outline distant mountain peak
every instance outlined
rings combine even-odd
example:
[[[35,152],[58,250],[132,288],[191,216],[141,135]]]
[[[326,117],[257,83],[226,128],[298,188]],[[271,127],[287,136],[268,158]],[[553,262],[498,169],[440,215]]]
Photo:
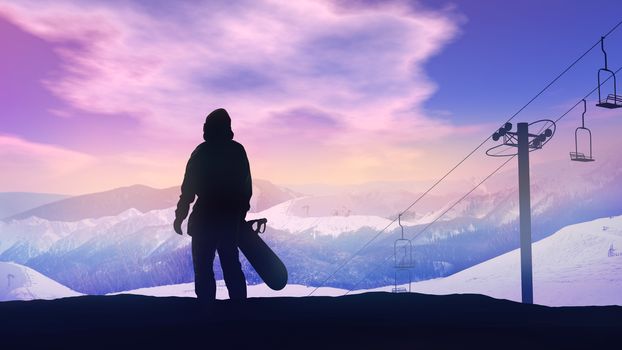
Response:
[[[53,221],[77,221],[88,218],[98,218],[106,216],[116,216],[130,209],[134,209],[143,213],[153,210],[170,208],[175,206],[180,194],[180,186],[176,186],[160,189],[141,184],[131,185],[94,193],[86,194],[65,198],[38,206],[8,217],[5,221],[20,220],[34,216]],[[251,201],[251,211],[261,211],[301,195],[297,193],[276,185],[267,180],[253,179],[253,197]]]

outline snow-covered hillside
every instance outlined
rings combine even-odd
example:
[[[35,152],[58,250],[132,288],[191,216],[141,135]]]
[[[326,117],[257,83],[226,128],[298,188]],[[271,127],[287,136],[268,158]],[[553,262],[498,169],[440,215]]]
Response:
[[[6,262],[0,262],[0,301],[21,300],[46,299],[52,299],[75,296],[81,295],[81,294],[68,288],[30,268],[18,264]]]
[[[125,236],[146,227],[151,227],[161,225],[170,225],[174,217],[173,209],[163,210],[155,210],[144,213],[132,208],[125,211],[115,216],[110,216],[94,219],[85,219],[73,222],[51,221],[37,217],[31,217],[21,220],[12,220],[7,223],[0,222],[0,252],[5,258],[15,261],[24,261],[45,252],[67,252],[101,236],[108,241],[112,241],[115,236]],[[159,237],[154,233],[150,233],[149,240],[158,241]]]
[[[78,221],[54,221],[39,217],[0,221],[0,261],[11,261],[30,267],[75,290],[84,293],[101,294],[161,285],[169,285],[190,282],[193,276],[189,236],[177,236],[172,229],[173,207],[148,211],[130,208],[111,216],[82,219]],[[394,270],[386,263],[357,285],[372,265],[391,258],[394,248],[394,241],[401,233],[397,223],[389,225],[396,215],[417,197],[415,193],[389,190],[361,193],[348,193],[302,197],[267,184],[257,193],[255,207],[259,212],[250,212],[247,218],[267,217],[268,228],[263,238],[281,258],[288,268],[291,283],[306,285],[319,284],[345,261],[349,263],[327,282],[330,287],[368,289],[391,284]],[[421,280],[446,276],[468,268],[518,247],[518,200],[515,181],[504,180],[497,184],[495,179],[484,189],[473,193],[454,207],[455,201],[461,194],[428,197],[411,208],[402,219],[406,239],[416,236],[413,243],[416,248],[417,269],[413,272],[416,279]],[[582,169],[574,176],[556,177],[557,172],[534,170],[532,189],[533,236],[535,240],[543,239],[566,225],[621,214],[619,204],[622,197],[622,161],[600,162],[582,167],[560,164],[560,169]],[[259,277],[243,258],[243,267],[250,284],[261,283]],[[93,201],[88,207],[107,206],[107,202],[97,202],[96,197],[88,196]],[[139,198],[120,202],[127,204],[143,200]],[[216,275],[220,278],[219,263],[216,259]],[[362,247],[355,260],[347,260]],[[435,221],[431,227],[426,224]]]
[[[603,305],[622,305],[622,215],[568,226],[533,245],[534,285],[534,299],[537,304],[556,306]],[[412,291],[429,294],[475,293],[488,295],[493,297],[520,301],[520,257],[517,249],[445,278],[412,283]],[[76,292],[54,281],[31,269],[14,263],[0,263],[0,277],[7,280],[0,280],[0,301],[11,300],[48,299],[80,295]],[[179,284],[130,290],[122,293],[162,296],[194,297],[194,283]],[[272,291],[264,284],[248,286],[249,297],[306,296],[312,291],[312,287],[292,284],[280,291]],[[343,295],[347,290],[322,286],[315,292],[316,296],[332,296]],[[219,280],[217,295],[218,299],[225,299],[229,296],[223,282]],[[390,291],[392,286],[372,290]],[[365,292],[370,290],[358,290],[353,293]]]
[[[622,305],[622,216],[600,219],[589,222],[568,226],[533,245],[534,285],[534,295],[535,303],[544,305],[559,306]],[[520,301],[520,260],[519,251],[515,250],[460,272],[448,277],[413,283],[411,287],[413,292],[432,294],[475,293],[487,295],[498,298]],[[314,288],[300,285],[288,285],[283,291],[272,291],[264,284],[250,286],[248,290],[250,297],[307,296]],[[194,297],[194,283],[131,290],[123,293],[157,296],[175,296]],[[334,296],[346,294],[346,289],[322,287],[315,292],[313,296]],[[218,299],[225,299],[229,296],[223,283],[219,281],[217,295]],[[392,291],[393,285],[369,290],[355,290],[354,294],[372,291]]]
[[[299,297],[308,296],[315,288],[301,285],[290,284],[280,291],[275,291],[263,284],[251,285],[247,286],[248,297]],[[194,283],[183,283],[185,284],[169,285],[148,288],[144,288],[116,293],[111,294],[132,294],[163,297],[173,296],[180,297],[196,297],[194,290]],[[313,294],[324,296],[337,296],[345,294],[346,290],[328,287],[321,287]],[[219,280],[217,284],[217,299],[228,299],[228,292],[223,280]]]
[[[533,244],[533,257],[534,303],[554,306],[604,305],[622,305],[622,216],[604,218],[565,227],[547,238]],[[483,294],[498,298],[520,301],[520,250],[514,250],[445,278],[441,278],[419,282],[412,284],[412,291],[431,294],[473,293]],[[391,286],[375,290],[384,290],[389,291]]]
[[[298,202],[305,199],[304,197],[299,199],[293,199],[280,204],[261,212],[248,214],[246,219],[268,218],[268,226],[277,230],[293,233],[310,233],[314,235],[329,235],[335,237],[345,233],[357,232],[363,228],[369,228],[375,230],[380,230],[390,224],[392,221],[382,217],[370,215],[345,215],[323,216],[314,217],[312,216],[300,216],[293,213],[292,208],[296,206]]]
[[[51,221],[36,217],[0,223],[0,261],[13,261],[30,267],[80,292],[98,294],[158,285],[182,283],[191,281],[192,269],[189,247],[191,237],[177,235],[173,231],[174,208],[144,212],[134,209],[129,209],[117,215],[71,222]],[[327,217],[302,217],[291,215],[286,211],[289,201],[262,212],[248,214],[248,218],[267,216],[269,228],[263,236],[287,264],[293,277],[292,283],[303,282],[324,276],[321,269],[330,267],[335,259],[345,255],[352,246],[359,243],[355,236],[361,235],[365,237],[384,227],[391,222],[383,217],[358,215]],[[258,278],[249,265],[244,266],[250,283],[259,283]]]

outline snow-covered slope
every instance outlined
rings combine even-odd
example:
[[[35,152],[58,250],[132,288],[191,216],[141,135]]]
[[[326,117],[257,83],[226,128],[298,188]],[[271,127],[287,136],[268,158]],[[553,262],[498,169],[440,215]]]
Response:
[[[172,223],[173,217],[173,209],[165,210],[156,210],[144,213],[132,208],[125,211],[115,216],[109,216],[96,219],[85,219],[73,222],[57,221],[51,221],[37,217],[31,217],[21,220],[12,220],[6,223],[0,221],[0,254],[12,261],[26,260],[43,252],[63,250],[68,251],[100,235],[108,235],[112,231],[121,235],[130,233],[146,226],[153,226]]]
[[[283,289],[279,291],[272,290],[264,284],[250,285],[247,287],[248,297],[298,297],[307,296],[315,289],[312,287],[292,284],[288,285]],[[196,297],[194,290],[194,283],[183,283],[185,284],[169,285],[148,288],[144,288],[117,293],[113,293],[110,295],[119,294],[132,294],[163,297],[171,296],[184,297]],[[317,296],[337,296],[342,295],[347,291],[339,288],[321,287],[313,294]],[[228,294],[227,289],[222,280],[217,282],[217,299],[228,299]]]
[[[604,218],[565,227],[547,238],[533,244],[533,265],[534,303],[554,306],[604,305],[622,305],[622,216]],[[520,301],[520,250],[514,250],[445,278],[441,278],[419,282],[412,284],[412,291],[430,294],[474,293],[483,294],[498,298]],[[390,290],[389,286],[380,290]]]
[[[0,301],[21,300],[46,299],[52,299],[75,296],[82,295],[70,289],[30,268],[18,264],[6,262],[0,262]]]
[[[622,216],[605,218],[566,227],[533,245],[534,300],[536,304],[558,306],[622,305]],[[497,298],[520,301],[520,254],[517,249],[447,277],[413,283],[411,287],[413,292],[432,294],[474,293],[487,295]],[[298,285],[288,285],[283,291],[272,291],[264,284],[249,286],[249,297],[297,296],[307,296],[314,288]],[[139,289],[123,293],[157,296],[179,296],[194,297],[193,283]],[[344,289],[322,287],[315,292],[314,296],[334,296],[346,294]],[[217,297],[222,300],[228,297],[225,286],[219,281]],[[391,291],[393,285],[370,291]],[[357,290],[352,293],[362,293],[370,290]]]
[[[309,232],[315,235],[329,235],[335,237],[345,233],[354,232],[364,228],[370,228],[374,230],[380,230],[390,224],[392,221],[382,217],[369,215],[344,215],[310,217],[298,216],[292,212],[292,207],[296,206],[299,201],[304,200],[304,198],[290,200],[258,213],[249,213],[246,219],[252,219],[264,217],[268,219],[268,226],[277,230],[293,233]]]
[[[100,294],[160,285],[172,285],[191,281],[193,276],[189,236],[177,236],[172,230],[173,208],[169,206],[162,209],[147,211],[130,208],[113,215],[68,222],[30,216],[24,219],[0,221],[0,261],[11,261],[30,267],[79,292]],[[389,264],[385,264],[359,285],[355,285],[373,264],[377,264],[393,254],[395,240],[401,233],[397,223],[389,224],[396,214],[417,198],[416,194],[396,191],[301,197],[291,198],[287,192],[267,186],[265,190],[255,192],[263,204],[255,207],[259,212],[248,214],[248,218],[267,217],[269,226],[263,237],[289,268],[291,283],[314,285],[321,282],[356,251],[365,247],[356,258],[330,280],[329,286],[341,288],[372,288],[389,285],[393,279],[393,270]],[[417,258],[420,263],[413,275],[419,280],[449,275],[514,249],[518,246],[517,202],[516,181],[504,181],[472,194],[454,207],[455,200],[461,195],[434,197],[433,203],[419,202],[402,219],[406,238],[417,236],[413,243],[417,248]],[[600,161],[589,166],[562,168],[570,175],[559,178],[554,171],[534,173],[532,187],[533,239],[543,239],[566,225],[621,214],[619,204],[622,197],[622,163],[618,160],[608,162]],[[260,279],[247,262],[242,261],[250,284],[260,283]],[[114,203],[131,204],[140,199],[122,200],[114,196]],[[108,209],[108,202],[96,200],[87,207],[95,209],[97,202]],[[427,224],[451,208],[444,216],[428,228]],[[285,198],[291,199],[271,207],[266,207]],[[374,237],[372,244],[365,244]],[[380,236],[375,236],[386,227]]]

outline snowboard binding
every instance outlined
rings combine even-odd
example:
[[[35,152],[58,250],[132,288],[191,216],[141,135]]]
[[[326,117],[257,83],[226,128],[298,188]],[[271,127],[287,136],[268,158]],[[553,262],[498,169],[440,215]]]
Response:
[[[261,234],[265,232],[266,228],[267,220],[266,218],[263,218],[259,219],[247,221],[247,223],[251,228],[253,232],[257,234]]]

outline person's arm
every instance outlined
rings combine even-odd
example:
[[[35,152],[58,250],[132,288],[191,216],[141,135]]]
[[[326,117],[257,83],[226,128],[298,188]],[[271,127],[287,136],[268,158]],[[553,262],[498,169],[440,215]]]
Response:
[[[190,205],[195,199],[196,192],[196,188],[194,179],[196,175],[194,168],[195,157],[198,150],[195,150],[192,154],[187,164],[183,181],[181,187],[181,194],[175,212],[174,230],[178,234],[182,235],[183,233],[181,226],[182,223],[187,216],[189,211]]]
[[[243,220],[246,214],[250,209],[250,202],[252,195],[252,179],[251,175],[249,161],[245,149],[241,147],[242,151],[243,165],[243,173],[242,196],[242,202],[244,214]]]

